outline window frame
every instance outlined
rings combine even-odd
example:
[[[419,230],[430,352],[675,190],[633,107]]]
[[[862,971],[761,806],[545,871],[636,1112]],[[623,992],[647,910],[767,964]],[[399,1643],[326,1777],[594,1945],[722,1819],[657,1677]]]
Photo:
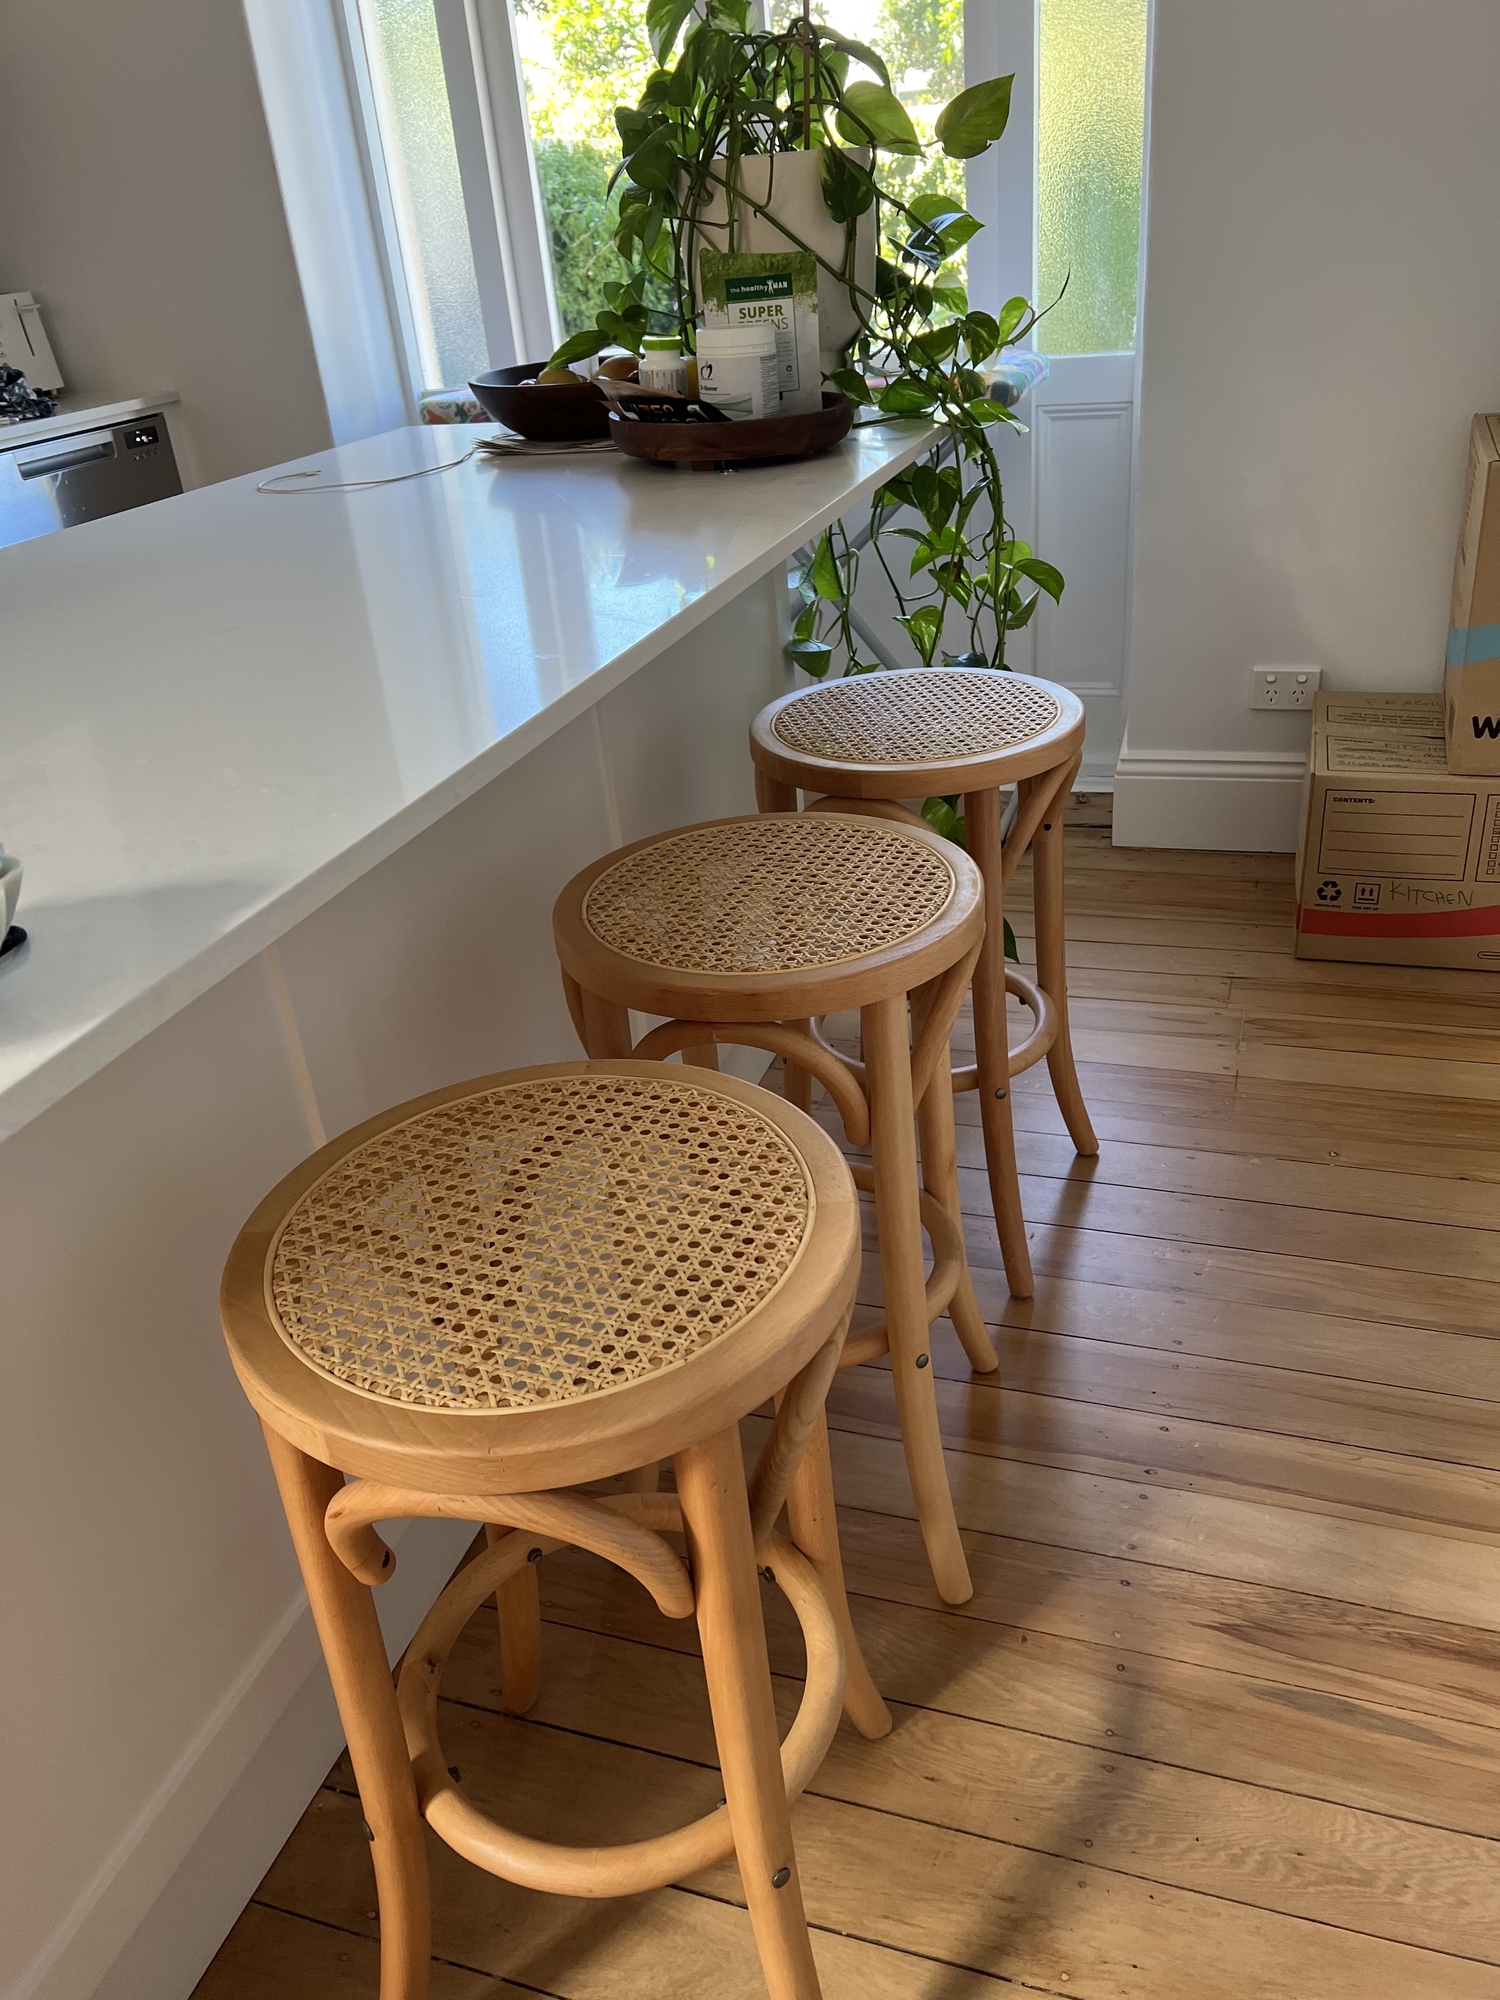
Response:
[[[512,9],[509,0],[432,0],[487,355],[492,368],[545,359],[558,344],[557,314]],[[407,395],[414,409],[423,395],[463,384],[427,384],[407,269],[385,155],[359,0],[332,0],[350,78],[354,119],[391,313],[399,334]]]

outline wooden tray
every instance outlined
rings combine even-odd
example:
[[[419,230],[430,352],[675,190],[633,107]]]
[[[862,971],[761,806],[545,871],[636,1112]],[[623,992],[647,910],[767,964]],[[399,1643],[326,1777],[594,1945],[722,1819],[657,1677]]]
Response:
[[[856,407],[845,397],[825,391],[821,412],[703,424],[647,424],[609,414],[609,433],[618,448],[630,456],[671,465],[685,464],[706,469],[735,464],[808,457],[832,448],[850,432]]]

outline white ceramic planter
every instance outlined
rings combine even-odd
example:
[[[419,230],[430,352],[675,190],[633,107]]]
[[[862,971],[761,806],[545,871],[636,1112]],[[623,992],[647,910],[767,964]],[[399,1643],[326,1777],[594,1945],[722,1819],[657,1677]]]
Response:
[[[719,189],[700,212],[697,228],[701,248],[763,254],[806,246],[835,268],[843,265],[847,248],[847,227],[830,216],[823,199],[818,149],[810,151],[744,156],[737,164],[737,187],[749,200],[735,202],[732,241],[727,191]],[[847,350],[859,332],[860,322],[843,283],[820,265],[818,273],[819,339],[824,374],[844,365]],[[875,291],[875,219],[873,206],[856,221],[855,280],[867,294]],[[868,168],[871,156],[862,149],[845,149],[851,159]],[[763,215],[748,204],[753,201],[771,212]]]

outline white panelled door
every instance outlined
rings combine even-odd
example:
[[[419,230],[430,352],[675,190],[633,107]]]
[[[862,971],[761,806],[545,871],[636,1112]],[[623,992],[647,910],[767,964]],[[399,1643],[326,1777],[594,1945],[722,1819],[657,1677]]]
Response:
[[[1030,430],[1013,455],[1028,458],[1027,476],[1020,483],[1026,499],[1011,516],[1020,533],[1063,572],[1068,584],[1059,606],[1042,601],[1030,635],[1029,663],[1018,645],[1012,665],[1072,688],[1085,702],[1088,730],[1082,783],[1101,787],[1111,784],[1123,734],[1133,480],[1136,356],[1129,353],[1052,358],[1050,374],[1022,406]]]
[[[1042,599],[1032,627],[1011,637],[1009,664],[1073,688],[1085,701],[1088,723],[1083,783],[1111,785],[1123,733],[1134,471],[1137,364],[1136,352],[1050,354],[1044,317],[1034,343],[1049,358],[1050,376],[1025,398],[1017,411],[1028,431],[1004,439],[1009,517],[1017,533],[1063,572],[1067,586],[1059,606]],[[970,80],[1014,72],[1011,122],[1001,142],[968,169],[969,205],[986,226],[968,249],[971,302],[992,311],[1014,294],[1036,299],[1042,288],[1037,236],[1040,106],[1039,13],[1058,0],[965,0],[966,68]],[[1112,0],[1071,0],[1067,9],[1086,27],[1089,4],[1107,21]]]

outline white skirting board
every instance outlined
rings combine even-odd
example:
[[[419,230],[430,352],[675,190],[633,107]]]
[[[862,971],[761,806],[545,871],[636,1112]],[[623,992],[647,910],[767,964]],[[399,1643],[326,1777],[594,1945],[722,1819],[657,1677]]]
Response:
[[[1257,852],[1296,852],[1306,758],[1302,751],[1262,753],[1133,751],[1126,741],[1114,779],[1113,841],[1116,846]]]

